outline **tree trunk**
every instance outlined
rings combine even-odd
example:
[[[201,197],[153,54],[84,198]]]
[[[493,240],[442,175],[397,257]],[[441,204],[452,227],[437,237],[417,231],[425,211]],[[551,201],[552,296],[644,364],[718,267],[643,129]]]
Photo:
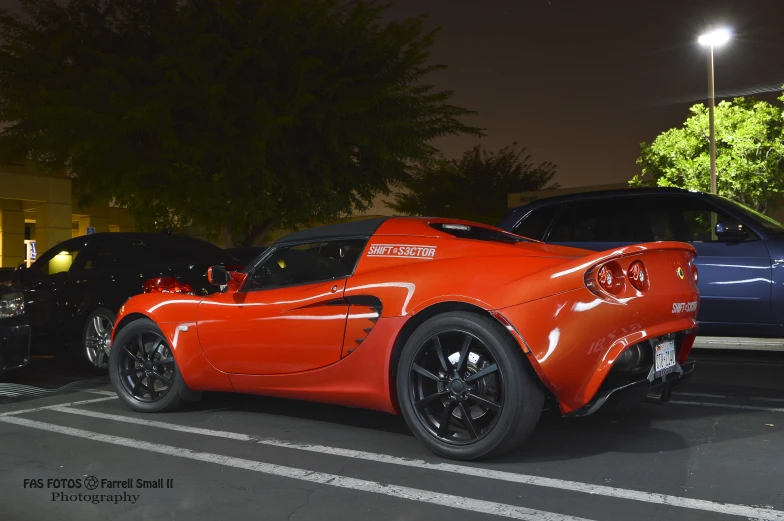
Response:
[[[245,241],[246,247],[256,247],[261,246],[266,235],[270,231],[276,222],[272,220],[265,220],[259,225],[254,225]]]

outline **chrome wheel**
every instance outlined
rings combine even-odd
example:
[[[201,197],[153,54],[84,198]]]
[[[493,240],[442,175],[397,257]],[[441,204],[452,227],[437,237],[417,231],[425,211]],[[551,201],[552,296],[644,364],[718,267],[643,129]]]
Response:
[[[103,368],[107,366],[111,345],[111,335],[113,327],[113,322],[110,317],[102,313],[92,315],[86,328],[84,342],[85,353],[88,360],[97,368]]]
[[[175,362],[168,344],[159,333],[151,332],[140,332],[121,345],[117,345],[119,360],[119,380],[125,391],[137,400],[144,402],[152,402],[159,401],[172,391],[175,374]]]
[[[468,445],[479,441],[492,431],[504,407],[503,376],[499,365],[488,348],[479,338],[465,331],[453,330],[441,332],[427,339],[417,350],[410,367],[410,393],[416,416],[422,426],[440,441],[454,445]]]

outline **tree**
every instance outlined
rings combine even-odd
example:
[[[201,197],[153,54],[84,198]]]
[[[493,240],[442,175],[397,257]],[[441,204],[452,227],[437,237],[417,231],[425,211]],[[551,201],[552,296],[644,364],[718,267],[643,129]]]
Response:
[[[722,101],[716,106],[715,117],[717,186],[718,193],[764,213],[771,202],[784,194],[784,119],[782,108],[766,102],[739,97],[731,101]],[[690,108],[691,115],[680,128],[671,129],[661,134],[651,143],[641,143],[641,155],[637,161],[642,168],[642,175],[635,176],[629,183],[633,186],[652,184],[710,192],[710,144],[708,110],[704,105],[698,104]],[[784,102],[784,95],[779,99]]]
[[[146,226],[199,225],[238,244],[257,245],[272,226],[291,227],[329,220],[369,208],[374,196],[404,178],[407,167],[427,161],[436,151],[430,143],[436,137],[458,133],[482,134],[460,120],[472,112],[450,104],[451,94],[425,82],[428,73],[443,67],[426,63],[437,31],[424,31],[422,18],[385,23],[380,20],[386,8],[370,0],[22,0],[22,15],[0,12],[0,120],[8,127],[0,136],[0,154],[6,157],[30,157],[54,168],[68,167],[83,202],[112,196]]]
[[[495,225],[500,221],[507,207],[507,197],[509,193],[557,188],[558,184],[550,183],[555,174],[555,165],[546,162],[535,165],[530,162],[531,155],[524,155],[526,148],[515,143],[494,153],[483,149],[478,145],[466,151],[459,160],[450,160],[440,157],[414,168],[402,184],[403,189],[388,206],[398,212],[409,215],[427,215],[460,218]]]

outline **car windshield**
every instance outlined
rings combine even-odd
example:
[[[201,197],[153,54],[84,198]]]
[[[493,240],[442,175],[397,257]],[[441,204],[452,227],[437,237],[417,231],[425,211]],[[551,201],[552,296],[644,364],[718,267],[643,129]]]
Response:
[[[724,197],[714,196],[731,205],[736,210],[740,212],[746,218],[754,222],[758,226],[771,233],[784,233],[784,225],[775,220],[736,201]]]

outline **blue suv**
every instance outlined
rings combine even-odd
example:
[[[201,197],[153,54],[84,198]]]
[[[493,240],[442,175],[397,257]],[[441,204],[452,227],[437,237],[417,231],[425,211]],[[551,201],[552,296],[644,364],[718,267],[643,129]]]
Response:
[[[696,247],[701,301],[698,317],[701,335],[732,337],[784,337],[784,225],[729,199],[709,194],[672,188],[639,188],[574,194],[546,198],[509,210],[499,227],[517,234],[545,242],[600,251],[623,245],[656,241],[677,241],[686,242]]]

